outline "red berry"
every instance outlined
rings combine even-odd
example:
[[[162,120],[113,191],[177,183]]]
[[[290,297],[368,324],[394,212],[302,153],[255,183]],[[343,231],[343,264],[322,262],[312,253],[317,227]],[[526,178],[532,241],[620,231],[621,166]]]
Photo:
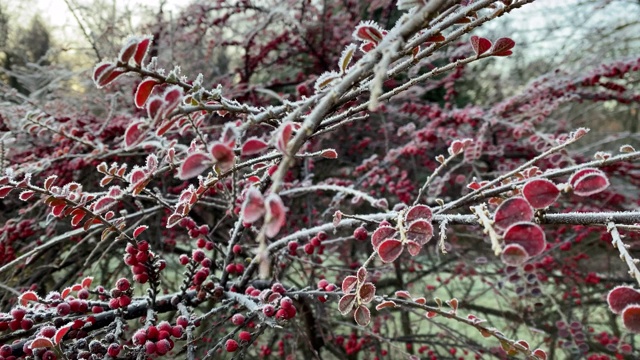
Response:
[[[315,247],[310,243],[308,243],[304,245],[304,252],[309,255],[313,254],[315,249]]]
[[[77,295],[79,299],[88,299],[90,294],[88,290],[83,288],[84,289],[79,290]]]
[[[247,343],[251,341],[251,334],[247,331],[241,331],[238,336],[241,341],[243,342],[247,342]]]
[[[183,316],[179,316],[176,321],[176,323],[179,327],[180,326],[185,329],[187,328],[189,322],[187,318]]]
[[[183,265],[183,266],[188,264],[189,262],[189,257],[187,255],[183,254],[179,257],[180,264]]]
[[[293,307],[293,302],[291,298],[287,297],[282,297],[284,298],[280,299],[280,304],[281,308],[287,309],[288,308]]]
[[[206,255],[205,255],[204,251],[200,250],[194,250],[192,254],[192,256],[193,260],[199,263],[200,262],[205,259]]]
[[[118,298],[119,307],[124,307],[128,306],[131,302],[131,298],[130,297],[126,295],[123,295]]]
[[[12,349],[11,345],[5,344],[0,347],[0,356],[7,357],[12,356]]]
[[[161,321],[158,325],[158,330],[161,331],[165,331],[170,332],[172,328],[171,324],[167,321]]]
[[[145,273],[141,273],[143,274],[138,274],[134,275],[133,279],[137,282],[143,284],[147,282],[149,278],[147,274]]]
[[[319,290],[320,289],[324,290],[327,285],[329,285],[328,281],[326,279],[322,279],[318,282],[317,286]]]
[[[155,343],[156,347],[156,353],[160,355],[163,355],[170,351],[172,347],[170,342],[166,338],[160,340]]]
[[[66,303],[61,303],[57,305],[56,310],[58,315],[60,316],[64,316],[69,314],[71,310],[71,308],[69,304],[65,302]],[[13,311],[12,314],[13,316]]]
[[[26,331],[31,329],[33,326],[33,320],[29,319],[25,319],[21,320],[21,328]]]
[[[149,245],[147,241],[142,241],[138,242],[138,250],[144,252],[148,252],[149,248]]]
[[[234,254],[239,255],[241,252],[242,254],[242,247],[240,245],[236,244],[237,245],[234,245],[232,250]]]
[[[56,331],[56,328],[53,326],[43,326],[40,331],[40,335],[44,337],[51,338],[55,335]]]
[[[225,267],[227,268],[225,268],[228,273],[233,274],[236,272],[236,268],[235,264],[230,264]]]
[[[56,360],[57,358],[56,353],[50,350],[46,350],[41,356],[41,359],[44,360]]]
[[[183,333],[183,327],[176,325],[177,326],[173,326],[171,330],[171,336],[173,336],[175,338],[181,338]]]
[[[119,298],[111,298],[109,301],[109,308],[112,309],[116,309],[120,307],[119,302]],[[59,312],[58,312],[59,314],[61,313]]]
[[[242,274],[244,271],[244,265],[240,264],[236,264],[235,267],[235,272],[238,274]]]
[[[120,278],[117,282],[116,285],[117,289],[123,292],[129,290],[131,284],[130,283],[128,279],[124,278]]]
[[[147,355],[152,355],[156,353],[156,343],[155,343],[151,341],[147,341],[145,344],[145,351]]]
[[[155,340],[158,339],[159,332],[156,326],[150,326],[147,330],[147,338],[151,340]]]
[[[228,339],[225,344],[226,351],[229,352],[235,352],[239,347],[238,342],[232,339]]]
[[[264,305],[262,309],[264,315],[268,317],[272,317],[275,313],[275,309],[273,305],[267,304],[268,305]]]
[[[136,345],[140,345],[145,343],[147,339],[147,336],[145,330],[141,329],[137,331],[136,332],[133,336],[133,343]]]
[[[313,237],[310,242],[310,244],[314,246],[315,247],[317,247],[321,245],[321,242],[319,238],[317,237]]]
[[[147,261],[149,257],[148,254],[150,253],[146,252],[138,252],[135,257],[137,262],[139,263],[143,263]]]
[[[288,315],[286,310],[284,309],[280,309],[276,312],[275,316],[277,320],[284,320],[288,319]]]
[[[321,231],[317,234],[317,238],[318,237],[320,241],[324,241],[328,239],[328,235],[323,231]]]
[[[214,246],[213,242],[209,241],[208,240],[205,244],[205,249],[209,251],[213,250]]]
[[[353,234],[353,235],[356,240],[363,241],[367,240],[368,236],[368,233],[366,229],[362,226],[359,226],[361,227],[356,228]]]
[[[130,243],[127,243],[125,251],[129,254],[130,254],[134,256],[138,253],[138,249],[135,247]]]
[[[295,241],[292,241],[287,244],[289,252],[291,253],[295,253],[297,250],[299,246],[299,243]]]
[[[110,344],[107,350],[108,355],[115,358],[116,357],[117,357],[120,352],[121,348],[119,344],[115,343],[111,343],[113,344]]]
[[[280,283],[274,283],[271,288],[272,291],[280,294],[284,294],[286,291],[282,284]]]
[[[196,242],[197,247],[201,249],[204,248],[206,241],[204,238],[199,238]]]
[[[23,308],[15,308],[11,310],[11,314],[12,316],[15,320],[22,320],[26,314],[26,310]]]
[[[234,314],[231,319],[232,323],[237,326],[239,326],[243,324],[245,320],[245,316],[241,314]]]

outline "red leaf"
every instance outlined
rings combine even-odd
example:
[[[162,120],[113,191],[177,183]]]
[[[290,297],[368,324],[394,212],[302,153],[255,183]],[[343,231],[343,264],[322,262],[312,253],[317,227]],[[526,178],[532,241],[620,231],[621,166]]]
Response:
[[[346,315],[347,314],[352,310],[355,303],[356,298],[356,294],[349,294],[345,295],[340,299],[338,304],[338,308],[342,315]]]
[[[377,249],[377,251],[381,259],[385,263],[389,263],[395,261],[401,254],[403,250],[402,241],[395,239],[386,239],[381,243]]]
[[[356,309],[354,313],[354,318],[357,324],[361,326],[365,326],[369,324],[371,320],[370,310],[364,305],[359,305]]]
[[[360,50],[365,53],[367,53],[374,49],[376,47],[377,43],[371,42],[365,42],[360,46]]]
[[[19,301],[22,306],[26,306],[27,305],[29,301],[38,301],[38,297],[36,293],[32,291],[28,291],[24,293],[19,297]]]
[[[72,212],[73,216],[71,221],[71,225],[74,227],[78,226],[86,214],[83,210],[79,209],[76,209]]]
[[[135,94],[135,105],[139,108],[143,108],[146,102],[150,96],[153,91],[154,87],[159,84],[159,80],[152,78],[146,78],[138,84]]]
[[[21,192],[19,196],[19,199],[23,201],[28,201],[35,193],[34,191],[26,190],[22,192]]]
[[[167,221],[166,227],[169,228],[170,228],[176,225],[182,218],[183,217],[179,214],[177,214],[173,213],[175,214],[170,215]]]
[[[525,249],[521,245],[517,244],[509,244],[504,248],[502,253],[501,258],[504,263],[509,266],[518,266],[522,264],[528,260],[528,255]]]
[[[384,308],[391,307],[395,307],[398,305],[394,302],[389,300],[382,302],[376,306],[376,310],[378,311]]]
[[[576,171],[574,174],[573,173],[569,179],[569,184],[573,186],[575,186],[575,185],[579,179],[586,175],[591,173],[595,173],[605,175],[603,174],[605,173],[598,169],[594,168],[587,168]]]
[[[115,202],[115,198],[107,197],[106,196],[99,199],[94,203],[93,209],[96,214],[99,214],[105,211],[111,204]]]
[[[512,244],[512,243],[521,245],[525,250],[529,256],[536,256],[542,253],[546,247],[546,241],[544,232],[539,225],[529,222],[520,222],[512,225],[505,231],[504,240],[506,244]]]
[[[232,149],[226,145],[217,141],[213,145],[211,149],[211,154],[217,162],[219,166],[222,171],[226,171],[232,168],[235,162],[235,155]]]
[[[66,207],[66,204],[62,204],[62,205],[53,206],[51,212],[53,216],[57,217],[61,217],[63,216],[63,212]]]
[[[447,301],[447,304],[452,308],[454,312],[456,312],[458,308],[458,300],[456,298],[450,299],[452,300]]]
[[[138,39],[134,37],[129,37],[126,41],[121,50],[118,56],[118,60],[123,63],[128,63],[131,58],[135,53],[138,45]]]
[[[609,292],[607,296],[607,302],[611,311],[615,314],[619,314],[626,307],[631,304],[640,304],[640,292],[633,288],[628,286],[618,286]]]
[[[12,189],[13,191],[13,187],[9,186],[3,186],[5,187],[0,187],[0,199],[4,198],[9,194]]]
[[[60,344],[63,338],[66,334],[71,328],[71,325],[66,325],[56,331],[56,333],[53,339],[55,344]]]
[[[64,299],[70,294],[71,290],[72,289],[68,287],[62,290],[64,291],[61,292],[61,296],[63,300]]]
[[[147,227],[149,226],[143,225],[139,226],[133,231],[133,237],[136,238],[142,233],[149,228]]]
[[[276,138],[276,147],[280,152],[286,153],[288,143],[291,137],[293,130],[293,123],[288,122],[283,124],[282,124],[278,130]]]
[[[370,302],[374,299],[375,295],[375,286],[371,283],[366,283],[361,286],[359,291],[358,294],[362,302],[366,304]]]
[[[446,38],[439,32],[432,35],[425,40],[425,42],[442,42],[446,40]]]
[[[421,250],[422,249],[422,245],[414,241],[409,240],[409,241],[406,242],[406,245],[407,249],[411,256],[417,256]]]
[[[522,194],[530,204],[532,206],[536,209],[542,209],[554,203],[559,196],[560,192],[554,183],[545,179],[538,179],[527,182],[522,190]]]
[[[86,289],[90,287],[92,283],[93,279],[93,277],[85,277],[81,282],[81,286]]]
[[[98,80],[101,76],[108,69],[115,67],[116,66],[112,63],[108,62],[104,62],[97,64],[93,71],[92,79],[93,79],[96,84],[97,84]]]
[[[207,153],[196,152],[188,155],[187,157],[182,163],[178,171],[178,178],[182,180],[190,179],[199,175],[204,171],[211,167],[213,160]]]
[[[49,191],[51,187],[57,178],[59,176],[55,175],[50,175],[45,179],[43,187],[45,188],[45,190]],[[106,167],[106,164],[105,165]]]
[[[423,220],[419,219],[409,224],[408,226],[406,235],[409,240],[413,240],[421,246],[425,245],[433,236],[433,228],[430,222]]]
[[[536,356],[541,360],[547,360],[547,355],[545,351],[541,349],[537,349],[533,351],[532,354]]]
[[[129,125],[124,134],[124,139],[125,149],[130,149],[134,146],[141,142],[146,134],[147,127],[144,121],[138,121]]]
[[[375,249],[377,249],[382,241],[391,238],[395,236],[396,230],[395,228],[388,226],[384,226],[380,227],[374,231],[371,237],[371,241],[374,248]]]
[[[515,42],[512,39],[508,38],[501,38],[497,40],[496,41],[492,50],[492,55],[495,56],[507,56],[512,54],[511,49],[515,46]]]
[[[422,219],[428,221],[430,221],[432,217],[432,213],[431,209],[427,206],[423,205],[417,205],[410,208],[407,212],[405,216],[405,223],[409,223],[415,220]]]
[[[357,278],[359,283],[363,283],[366,279],[367,275],[367,271],[365,267],[360,267],[357,272],[356,275]]]
[[[125,73],[125,70],[118,68],[113,67],[107,69],[101,74],[97,80],[96,84],[98,88],[101,88],[109,84],[119,77],[121,75]]]
[[[184,96],[184,91],[181,87],[176,85],[169,88],[165,91],[164,96],[164,104],[162,110],[162,114],[167,117],[181,102]]]
[[[633,304],[626,307],[622,312],[622,320],[625,327],[630,331],[634,333],[640,333],[640,304]]]
[[[474,36],[471,37],[471,44],[477,56],[481,55],[490,49],[492,44],[491,43],[488,39],[480,37],[474,35]]]
[[[172,119],[168,119],[165,121],[157,128],[156,133],[157,136],[161,136],[165,134],[168,130],[170,130],[173,126],[179,119],[178,117],[173,117]]]
[[[358,39],[364,41],[369,41],[377,44],[382,40],[383,36],[380,29],[376,24],[370,22],[368,23],[363,23],[359,24],[354,32],[353,36]]]
[[[527,221],[527,222],[532,220],[534,213],[532,208],[528,202],[522,197],[513,197],[503,202],[497,209],[494,215],[495,226],[501,229],[505,229],[514,223],[518,222]]]
[[[254,188],[250,188],[245,195],[245,200],[242,206],[242,214],[244,222],[252,223],[256,221],[262,217],[266,211],[264,203],[264,199],[262,195],[258,190]]]
[[[46,348],[50,348],[54,347],[54,345],[50,338],[42,337],[37,337],[31,342],[30,347],[32,349]]]
[[[573,187],[573,190],[576,195],[586,197],[600,192],[606,189],[610,184],[608,179],[605,174],[595,173],[590,173],[583,176],[578,179]]]
[[[271,193],[265,200],[266,206],[265,224],[266,230],[266,235],[271,238],[276,236],[280,230],[282,226],[284,226],[286,219],[286,209],[280,197],[276,194]]]
[[[261,152],[267,148],[268,144],[260,139],[254,137],[246,140],[242,146],[241,153],[243,156],[247,156],[256,154]]]
[[[148,116],[152,121],[153,124],[155,124],[161,119],[163,106],[164,106],[164,101],[158,96],[153,96],[147,103],[147,112]]]
[[[352,275],[350,275],[345,277],[342,283],[342,290],[345,294],[346,293],[350,292],[357,284],[357,277]]]
[[[151,37],[146,37],[140,41],[137,46],[134,57],[133,56],[134,61],[137,66],[141,66],[142,63],[147,53],[152,41]]]
[[[396,291],[395,294],[396,297],[401,298],[412,299],[412,298],[409,292],[404,290],[398,290],[400,291]]]
[[[328,159],[335,159],[338,157],[338,153],[333,149],[326,149],[321,152],[321,156]]]
[[[465,146],[463,142],[459,140],[454,140],[449,147],[448,150],[449,155],[457,155],[463,152],[465,148]]]
[[[430,311],[427,311],[425,315],[428,319],[431,319],[437,316],[438,314],[438,313]]]

